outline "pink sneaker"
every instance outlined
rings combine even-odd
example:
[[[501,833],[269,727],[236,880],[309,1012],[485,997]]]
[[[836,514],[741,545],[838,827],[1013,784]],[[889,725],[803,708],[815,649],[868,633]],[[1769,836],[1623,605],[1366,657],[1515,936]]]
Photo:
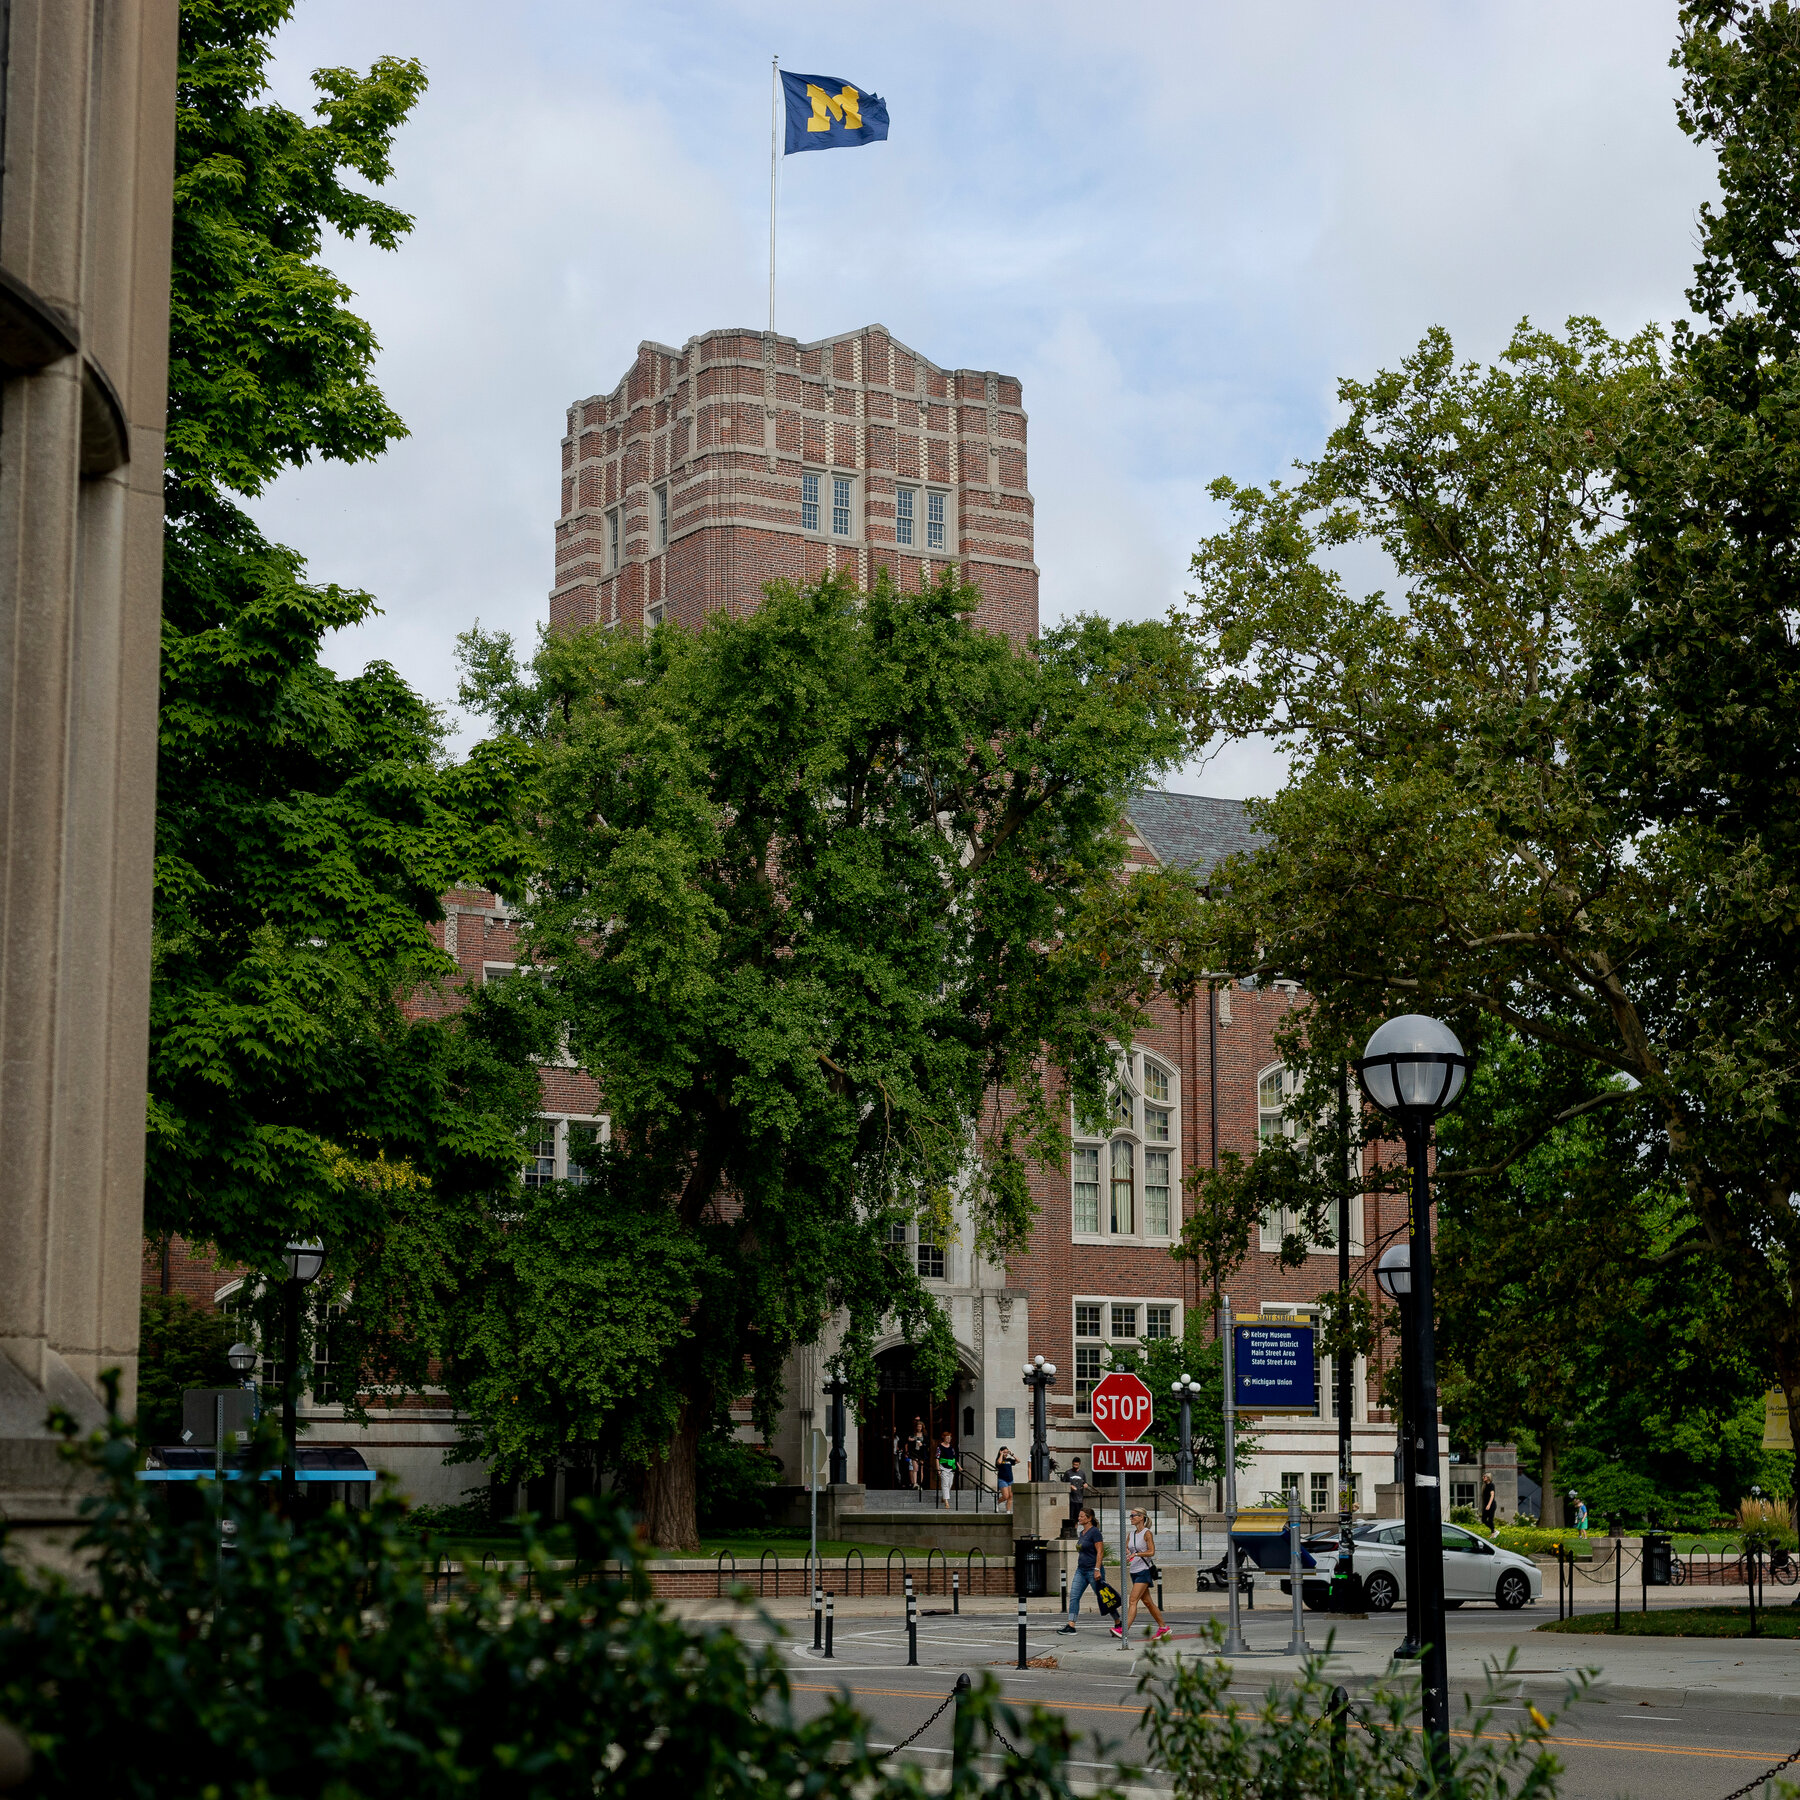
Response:
[[[1158,1641],[1172,1635],[1172,1630],[1165,1625],[1156,1632],[1154,1641]]]

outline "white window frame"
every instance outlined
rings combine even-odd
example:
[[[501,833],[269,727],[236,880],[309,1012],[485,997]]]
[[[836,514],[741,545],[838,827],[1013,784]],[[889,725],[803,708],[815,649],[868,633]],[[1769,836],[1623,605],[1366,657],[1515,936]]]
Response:
[[[1148,1341],[1142,1335],[1149,1307],[1169,1308],[1172,1338],[1179,1340],[1185,1331],[1184,1304],[1179,1297],[1164,1294],[1136,1295],[1098,1295],[1083,1293],[1072,1296],[1069,1317],[1072,1345],[1076,1353],[1071,1362],[1071,1375],[1075,1393],[1075,1409],[1078,1417],[1088,1417],[1087,1397],[1081,1389],[1093,1379],[1081,1374],[1083,1349],[1101,1352],[1097,1366],[1103,1374],[1107,1365],[1104,1352],[1115,1346],[1140,1352]],[[1114,1307],[1129,1308],[1136,1333],[1130,1336],[1115,1335]],[[1081,1308],[1096,1308],[1101,1335],[1083,1334],[1079,1329]]]
[[[895,542],[897,547],[910,549],[917,548],[917,529],[919,521],[918,501],[920,489],[905,485],[896,487],[895,506]]]
[[[1070,1241],[1080,1244],[1136,1244],[1166,1246],[1176,1241],[1181,1230],[1182,1113],[1180,1069],[1173,1059],[1151,1051],[1136,1050],[1119,1060],[1116,1091],[1108,1129],[1103,1135],[1092,1132],[1070,1113]],[[1168,1155],[1168,1230],[1152,1232],[1147,1226],[1147,1155]],[[1132,1196],[1129,1229],[1114,1230],[1113,1179],[1114,1145],[1126,1145],[1131,1163]],[[1151,1111],[1167,1114],[1167,1138],[1145,1139],[1145,1069],[1154,1068],[1168,1081],[1168,1103],[1150,1102]],[[1091,1229],[1076,1211],[1076,1186],[1090,1153],[1098,1159],[1098,1226]]]
[[[1259,1070],[1257,1075],[1258,1147],[1276,1134],[1304,1143],[1298,1136],[1297,1121],[1291,1116],[1290,1103],[1298,1085],[1292,1070],[1282,1063],[1273,1063]],[[1284,1209],[1265,1217],[1259,1224],[1259,1248],[1265,1253],[1277,1253],[1293,1223]],[[1363,1198],[1360,1194],[1353,1197],[1350,1207],[1350,1253],[1354,1256],[1363,1254]],[[1282,1107],[1279,1112],[1263,1103],[1263,1085],[1277,1074],[1281,1077]],[[1337,1246],[1334,1239],[1330,1242],[1306,1240],[1308,1255],[1335,1254]]]
[[[804,469],[801,478],[801,530],[816,535],[821,535],[822,504],[821,499],[821,483],[825,476],[825,471],[814,469]],[[812,499],[808,500],[809,482]]]
[[[669,490],[667,482],[659,485],[654,489],[656,545],[658,551],[666,550],[669,542]]]
[[[949,556],[952,552],[952,501],[949,489],[927,488],[925,492],[925,550],[927,555]]]
[[[598,1141],[602,1144],[610,1143],[610,1116],[544,1112],[534,1116],[534,1125],[551,1125],[554,1148],[553,1167],[545,1181],[528,1184],[533,1186],[548,1185],[548,1181],[569,1181],[571,1126],[598,1126]]]

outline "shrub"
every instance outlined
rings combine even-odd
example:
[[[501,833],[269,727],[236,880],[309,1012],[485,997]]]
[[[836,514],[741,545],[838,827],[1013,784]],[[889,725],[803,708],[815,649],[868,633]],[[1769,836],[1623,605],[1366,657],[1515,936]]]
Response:
[[[191,1388],[236,1387],[239,1379],[226,1360],[226,1352],[238,1335],[237,1322],[227,1315],[203,1309],[181,1294],[144,1294],[140,1306],[140,1351],[138,1393],[138,1438],[144,1444],[173,1444],[182,1428],[182,1394]]]
[[[1481,1523],[1479,1515],[1475,1508],[1465,1505],[1452,1506],[1448,1516],[1451,1523],[1465,1527],[1479,1527]]]
[[[434,1605],[404,1508],[385,1491],[370,1506],[299,1520],[281,1516],[275,1483],[202,1484],[208,1515],[186,1525],[161,1521],[143,1506],[127,1429],[115,1420],[111,1432],[72,1452],[99,1481],[80,1542],[91,1573],[81,1582],[0,1560],[0,1710],[33,1746],[37,1792],[109,1796],[337,1800],[554,1800],[604,1791],[611,1800],[665,1800],[672,1794],[751,1800],[917,1800],[924,1790],[916,1767],[887,1763],[868,1746],[868,1725],[840,1695],[810,1718],[795,1718],[777,1648],[747,1646],[727,1630],[687,1624],[648,1599],[624,1515],[580,1501],[573,1520],[583,1572],[557,1574],[527,1525],[521,1533],[531,1586],[480,1579],[446,1605]],[[983,1786],[1010,1800],[1070,1800],[1066,1769],[1074,1741],[1062,1720],[1040,1713],[1016,1718],[984,1677],[964,1711],[984,1753],[995,1725],[1019,1748]],[[237,1549],[219,1565],[219,1518],[234,1526]],[[253,1446],[266,1468],[276,1444],[266,1433]]]
[[[1790,1511],[1786,1504],[1765,1498],[1745,1498],[1739,1502],[1736,1519],[1745,1549],[1764,1552],[1776,1550],[1792,1551],[1800,1547],[1800,1539],[1795,1532]]]
[[[1230,1691],[1232,1668],[1220,1659],[1185,1662],[1171,1672],[1153,1670],[1138,1682],[1146,1703],[1145,1727],[1156,1765],[1169,1772],[1174,1800],[1245,1800],[1278,1795],[1284,1800],[1418,1800],[1422,1792],[1443,1800],[1538,1800],[1553,1796],[1559,1767],[1546,1742],[1552,1722],[1531,1707],[1510,1731],[1496,1721],[1506,1669],[1491,1669],[1482,1699],[1466,1696],[1437,1786],[1422,1788],[1415,1687],[1400,1689],[1378,1684],[1354,1707],[1341,1732],[1333,1729],[1333,1691],[1323,1673],[1330,1643],[1323,1654],[1307,1661],[1292,1689],[1271,1686],[1260,1708],[1244,1708]],[[1208,1625],[1216,1645],[1220,1640],[1218,1623]]]
[[[465,1489],[465,1499],[454,1503],[416,1505],[407,1510],[406,1521],[412,1528],[444,1533],[485,1533],[493,1529],[493,1508],[488,1488]]]

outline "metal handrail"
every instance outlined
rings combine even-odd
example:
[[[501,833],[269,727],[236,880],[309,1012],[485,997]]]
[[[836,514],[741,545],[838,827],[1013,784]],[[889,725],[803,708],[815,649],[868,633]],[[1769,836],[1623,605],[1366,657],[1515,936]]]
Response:
[[[717,1556],[715,1566],[716,1573],[715,1588],[715,1598],[722,1597],[722,1580],[724,1560],[729,1557],[731,1561],[734,1578],[734,1587],[736,1583],[737,1562],[734,1554],[727,1549],[722,1549]]]
[[[1196,1554],[1203,1553],[1204,1532],[1203,1527],[1203,1516],[1199,1509],[1192,1507],[1174,1493],[1157,1494],[1152,1504],[1159,1514],[1162,1499],[1167,1498],[1175,1512],[1177,1532],[1177,1552],[1182,1551],[1182,1524],[1184,1517],[1192,1519],[1196,1537]]]
[[[960,1479],[966,1466],[973,1465],[970,1470],[977,1495],[986,1494],[992,1500],[995,1512],[999,1510],[998,1505],[997,1486],[982,1479],[980,1471],[986,1468],[991,1474],[993,1466],[977,1453],[958,1449],[957,1481],[952,1484],[953,1506],[960,1511],[958,1500]],[[979,1499],[974,1510],[980,1511]]]
[[[858,1564],[859,1588],[859,1597],[866,1596],[866,1559],[860,1548],[852,1547],[845,1556],[844,1592],[848,1596],[850,1573],[850,1557],[856,1556]]]

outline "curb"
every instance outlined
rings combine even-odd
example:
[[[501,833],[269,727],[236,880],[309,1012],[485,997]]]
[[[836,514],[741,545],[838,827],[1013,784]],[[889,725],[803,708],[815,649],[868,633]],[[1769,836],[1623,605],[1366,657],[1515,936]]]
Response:
[[[1776,1690],[1708,1685],[1658,1685],[1597,1679],[1588,1686],[1583,1704],[1648,1705],[1699,1712],[1737,1712],[1800,1717],[1800,1690]],[[1114,1645],[1051,1647],[1061,1667],[1096,1673],[1109,1672],[1132,1682],[1155,1662],[1178,1662],[1195,1655],[1178,1640],[1153,1653],[1151,1644],[1135,1645],[1129,1657]],[[1285,1685],[1295,1674],[1294,1661],[1265,1653],[1267,1660],[1233,1663],[1233,1693],[1260,1696],[1270,1685]],[[1568,1675],[1502,1674],[1495,1682],[1496,1693],[1564,1703],[1577,1676],[1573,1670]],[[1418,1676],[1418,1663],[1394,1664],[1378,1672],[1336,1667],[1336,1657],[1325,1664],[1325,1677],[1361,1694],[1382,1681],[1393,1687]],[[1462,1674],[1451,1671],[1451,1687],[1464,1692],[1482,1687],[1486,1673]]]

